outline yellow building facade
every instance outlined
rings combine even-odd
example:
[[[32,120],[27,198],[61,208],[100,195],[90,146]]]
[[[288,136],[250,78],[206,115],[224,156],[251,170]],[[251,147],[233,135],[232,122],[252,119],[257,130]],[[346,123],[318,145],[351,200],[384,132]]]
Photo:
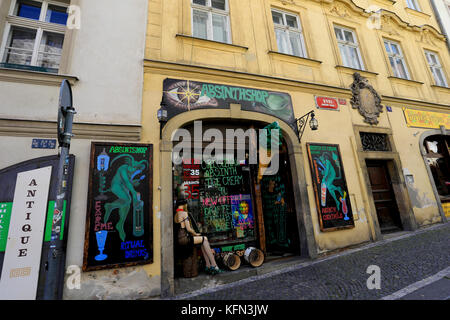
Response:
[[[400,230],[409,231],[446,220],[449,215],[445,187],[445,173],[436,174],[436,169],[448,165],[448,138],[450,127],[450,94],[449,83],[450,55],[428,0],[418,0],[418,8],[410,9],[405,1],[379,0],[370,1],[334,0],[229,0],[225,1],[177,0],[149,0],[145,59],[141,142],[153,144],[154,262],[143,267],[149,276],[161,278],[161,295],[166,296],[175,293],[177,257],[174,253],[173,220],[176,197],[175,167],[172,163],[173,135],[180,128],[190,128],[195,121],[202,121],[204,128],[247,128],[251,125],[261,128],[277,121],[282,131],[286,169],[285,200],[295,228],[290,244],[293,253],[308,258],[350,246],[383,239],[384,233],[397,230],[385,224],[385,218],[394,211],[393,224]],[[352,223],[335,228],[325,227],[331,215],[321,215],[320,187],[315,180],[325,169],[314,166],[319,162],[314,155],[320,146],[336,147],[332,162],[343,172],[346,204],[351,209]],[[250,184],[255,222],[255,245],[270,253],[268,207],[257,189],[263,185],[257,181]],[[260,92],[288,99],[294,122],[276,112],[262,112],[257,103]],[[295,120],[312,111],[319,124],[317,131],[306,128],[300,140]],[[169,96],[179,96],[177,112],[169,112],[168,120],[158,124],[157,111],[167,107]],[[201,103],[206,96],[219,102],[213,107]],[[238,240],[226,246],[244,249]],[[391,204],[383,208],[383,201]],[[258,197],[263,199],[261,207]]]

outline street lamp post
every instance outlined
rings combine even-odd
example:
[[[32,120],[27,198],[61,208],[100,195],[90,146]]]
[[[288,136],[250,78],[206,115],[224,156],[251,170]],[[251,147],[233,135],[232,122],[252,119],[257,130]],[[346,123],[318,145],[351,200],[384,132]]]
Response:
[[[60,298],[62,293],[61,286],[65,270],[65,259],[63,243],[60,238],[61,232],[63,227],[62,222],[62,218],[64,207],[64,202],[68,188],[69,164],[69,152],[72,135],[73,118],[76,113],[72,105],[72,92],[70,84],[67,80],[63,80],[60,90],[58,114],[57,133],[60,152],[59,153],[59,159],[56,184],[56,197],[54,206],[50,245],[47,258],[46,267],[46,273],[43,300],[55,300]]]

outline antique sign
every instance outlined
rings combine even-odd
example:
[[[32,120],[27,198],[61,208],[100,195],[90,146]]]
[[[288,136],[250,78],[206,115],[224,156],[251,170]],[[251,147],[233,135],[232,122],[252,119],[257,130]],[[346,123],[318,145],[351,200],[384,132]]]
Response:
[[[42,168],[18,173],[16,183],[10,219],[5,253],[3,263],[0,281],[0,299],[5,300],[34,300],[36,297],[40,267],[40,263],[42,250],[42,244],[49,191],[50,178],[52,171],[52,166]]]
[[[227,109],[229,108],[230,103],[241,104],[242,110],[259,112],[271,115],[284,121],[292,127],[296,133],[297,131],[291,98],[289,94],[285,93],[265,90],[217,84],[186,80],[169,79],[165,79],[163,85],[163,102],[162,106],[167,110],[169,119],[180,113],[198,109],[208,109],[212,108]]]
[[[35,201],[30,209],[26,203],[26,209],[34,211],[25,211],[32,221],[31,226],[24,226],[23,232],[28,233],[29,238],[19,239],[19,244],[23,242],[27,245],[38,238],[41,245],[39,252],[40,257],[37,261],[36,269],[24,269],[13,274],[25,276],[30,270],[30,277],[37,269],[39,273],[37,286],[33,299],[40,300],[44,298],[45,281],[49,278],[48,257],[56,253],[61,260],[65,262],[70,215],[70,206],[75,157],[70,155],[67,168],[68,172],[68,178],[66,182],[67,189],[65,193],[59,196],[63,201],[63,211],[55,210],[55,203],[58,196],[56,184],[58,176],[57,172],[59,157],[55,155],[32,159],[0,170],[0,270],[4,270],[8,263],[6,257],[7,247],[14,245],[14,222],[18,217],[14,208],[16,204],[16,190],[19,186],[19,176],[26,176],[43,168],[52,168],[50,182],[46,184],[48,188],[45,204],[42,208],[43,212],[39,211],[39,215],[35,215],[36,201],[31,198],[43,196],[39,180],[29,181],[27,187],[34,188],[25,190],[28,201]],[[57,298],[61,300],[64,281],[64,265],[60,265],[58,274],[51,274],[54,285],[51,289],[55,290]],[[21,252],[26,253],[34,251],[25,247],[19,247],[27,250]],[[44,227],[37,228],[34,223],[38,223]],[[54,243],[59,249],[55,252]],[[30,232],[24,231],[31,228]],[[22,268],[28,268],[25,264]],[[32,186],[36,182],[37,186]]]
[[[153,146],[146,144],[130,144],[93,142],[91,146],[91,154],[87,213],[83,270],[91,270],[149,263],[153,262],[152,191],[152,180]]]
[[[443,113],[423,111],[406,108],[403,108],[404,113],[406,122],[409,128],[410,127],[431,128],[438,129],[443,125],[446,129],[450,129],[450,113]]]
[[[318,212],[321,230],[324,231],[331,231],[343,228],[353,228],[354,224],[351,205],[339,148],[339,145],[307,143],[307,147],[310,163],[314,190]]]
[[[353,95],[350,101],[354,109],[358,109],[360,114],[364,117],[364,122],[371,124],[378,124],[378,118],[380,113],[382,112],[381,99],[378,94],[365,78],[358,73],[356,71],[353,75],[354,81],[350,87]]]
[[[315,100],[317,108],[321,109],[338,110],[339,110],[339,107],[338,102],[335,98],[325,97],[315,96]]]

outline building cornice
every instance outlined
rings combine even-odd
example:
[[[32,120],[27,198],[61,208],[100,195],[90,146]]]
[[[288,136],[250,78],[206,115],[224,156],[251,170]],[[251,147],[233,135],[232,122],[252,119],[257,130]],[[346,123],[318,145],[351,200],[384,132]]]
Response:
[[[104,140],[127,141],[140,141],[141,136],[142,126],[140,125],[104,124],[94,123],[79,123],[75,122],[73,125],[73,132],[75,139],[91,139]],[[57,126],[56,121],[43,121],[23,119],[0,118],[0,136],[36,137],[41,138],[56,138]]]
[[[271,76],[234,71],[201,66],[195,66],[181,63],[158,60],[144,59],[144,72],[153,73],[157,72],[161,74],[173,77],[196,78],[200,78],[211,79],[212,76],[223,79],[221,81],[232,83],[237,80],[241,83],[246,82],[250,86],[255,86],[276,88],[282,91],[293,90],[301,90],[315,94],[319,93],[333,95],[344,98],[351,98],[352,94],[350,88],[346,88],[324,84]],[[448,105],[433,102],[407,99],[380,94],[382,100],[382,104],[391,103],[409,106],[414,106],[433,109],[450,110]]]
[[[27,70],[7,68],[0,68],[0,81],[13,82],[41,85],[56,86],[60,86],[62,81],[65,79],[69,81],[71,85],[75,85],[79,79],[75,76],[71,75],[58,74],[42,72]]]

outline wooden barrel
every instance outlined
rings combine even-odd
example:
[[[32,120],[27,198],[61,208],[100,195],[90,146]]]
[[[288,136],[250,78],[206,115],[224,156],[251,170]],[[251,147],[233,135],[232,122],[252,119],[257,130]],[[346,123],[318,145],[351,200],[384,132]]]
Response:
[[[254,267],[258,267],[262,265],[264,261],[264,254],[261,250],[254,247],[250,247],[245,250],[244,255],[245,261]]]
[[[240,266],[241,262],[240,257],[233,253],[228,253],[224,255],[223,260],[223,264],[231,270],[237,270]]]
[[[185,278],[190,278],[199,276],[198,275],[198,259],[197,248],[194,247],[193,250],[192,254],[190,256],[183,260],[183,274]]]

